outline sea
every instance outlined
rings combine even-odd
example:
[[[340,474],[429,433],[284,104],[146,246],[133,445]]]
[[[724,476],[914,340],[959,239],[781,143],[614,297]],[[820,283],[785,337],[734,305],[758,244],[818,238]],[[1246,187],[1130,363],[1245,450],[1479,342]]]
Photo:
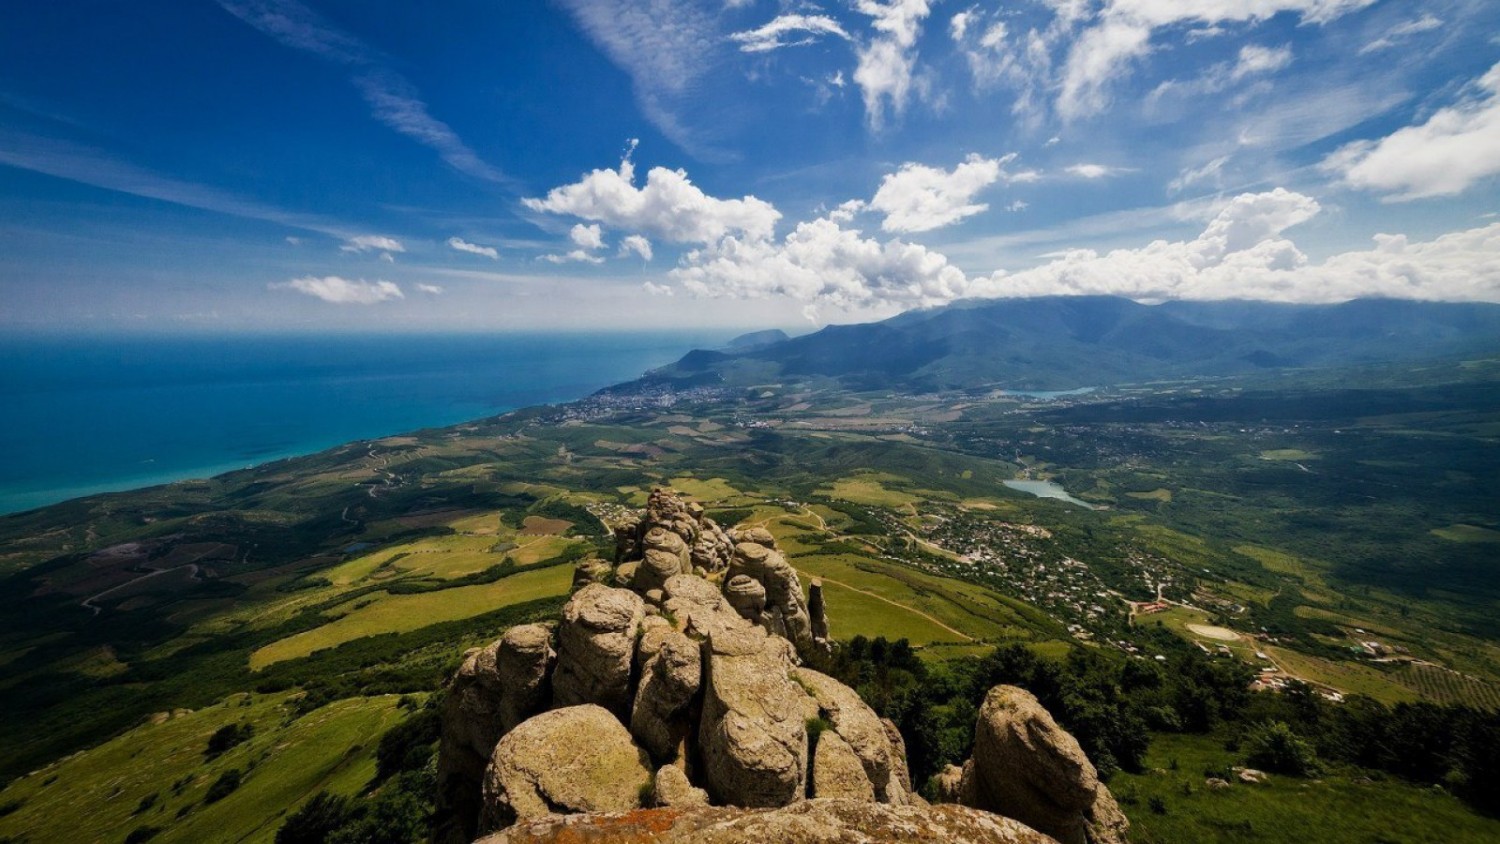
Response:
[[[569,333],[169,336],[0,336],[0,514],[18,512],[85,495],[206,477],[276,459],[312,453],[351,441],[459,423],[522,407],[571,401],[673,361],[692,349],[721,347],[731,336],[726,333]]]

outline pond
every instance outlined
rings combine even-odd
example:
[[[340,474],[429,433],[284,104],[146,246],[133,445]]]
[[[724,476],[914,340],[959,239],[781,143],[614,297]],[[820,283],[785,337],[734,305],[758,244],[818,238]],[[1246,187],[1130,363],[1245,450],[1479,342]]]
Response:
[[[1003,482],[1006,487],[1030,494],[1034,496],[1061,500],[1091,510],[1098,509],[1097,506],[1076,498],[1067,493],[1062,487],[1050,481],[1040,480],[1007,480]]]

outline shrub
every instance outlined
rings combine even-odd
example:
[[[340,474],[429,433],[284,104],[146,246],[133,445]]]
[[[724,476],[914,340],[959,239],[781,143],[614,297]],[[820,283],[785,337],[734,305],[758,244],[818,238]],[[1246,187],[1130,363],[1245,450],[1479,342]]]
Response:
[[[210,804],[218,801],[226,797],[237,789],[242,783],[242,772],[238,769],[230,769],[219,776],[210,786],[205,795],[204,802]]]
[[[141,844],[153,838],[162,831],[162,828],[153,826],[145,825],[136,828],[129,833],[124,840],[124,844]]]
[[[1261,724],[1251,729],[1243,742],[1249,764],[1269,771],[1298,776],[1310,775],[1317,771],[1316,755],[1311,744],[1299,736],[1285,722],[1275,721]]]
[[[288,817],[276,833],[275,844],[324,844],[333,833],[349,821],[353,812],[349,798],[324,791],[316,794]]]
[[[254,734],[254,726],[249,724],[230,724],[219,728],[209,739],[204,755],[207,760],[214,759],[236,746],[250,739]]]

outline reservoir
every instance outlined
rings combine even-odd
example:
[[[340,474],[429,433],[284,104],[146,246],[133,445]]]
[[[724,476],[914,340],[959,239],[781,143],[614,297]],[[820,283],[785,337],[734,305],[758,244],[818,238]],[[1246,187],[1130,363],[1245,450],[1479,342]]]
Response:
[[[1007,480],[1003,482],[1006,487],[1030,494],[1034,496],[1061,500],[1091,510],[1097,509],[1096,506],[1071,496],[1060,486],[1050,481],[1040,480]]]

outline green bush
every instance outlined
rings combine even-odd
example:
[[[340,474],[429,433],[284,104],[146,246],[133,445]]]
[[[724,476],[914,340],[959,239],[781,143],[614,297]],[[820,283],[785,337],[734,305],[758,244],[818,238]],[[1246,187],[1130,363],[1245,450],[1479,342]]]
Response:
[[[275,844],[324,844],[334,832],[343,826],[350,820],[353,810],[349,798],[324,791],[316,794],[288,817],[276,833]]]
[[[242,782],[242,772],[238,769],[230,769],[222,774],[210,786],[205,795],[204,802],[211,804],[223,799],[236,790]]]
[[[1263,723],[1252,728],[1247,734],[1244,743],[1249,764],[1268,771],[1297,776],[1306,776],[1315,773],[1318,768],[1316,754],[1312,745],[1294,732],[1286,722],[1275,721]]]

